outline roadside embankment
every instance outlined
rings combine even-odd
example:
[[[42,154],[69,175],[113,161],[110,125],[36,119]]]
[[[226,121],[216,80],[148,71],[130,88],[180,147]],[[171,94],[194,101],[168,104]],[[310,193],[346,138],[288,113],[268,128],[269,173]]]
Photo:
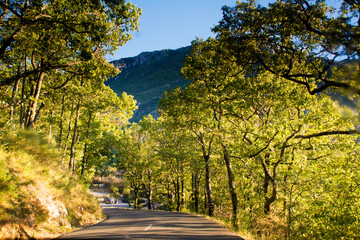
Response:
[[[95,198],[88,193],[85,185],[80,182],[77,177],[67,170],[59,153],[56,146],[50,143],[48,139],[40,136],[36,133],[31,131],[13,131],[0,129],[0,239],[9,239],[52,238],[74,229],[95,223],[103,218],[102,211],[100,206]]]

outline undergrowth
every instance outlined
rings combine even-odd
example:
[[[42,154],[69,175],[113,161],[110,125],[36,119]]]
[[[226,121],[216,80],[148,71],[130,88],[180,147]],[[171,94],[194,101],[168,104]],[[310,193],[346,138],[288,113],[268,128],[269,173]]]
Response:
[[[38,238],[55,236],[78,227],[94,223],[102,218],[102,212],[97,200],[88,193],[85,186],[70,172],[62,165],[61,158],[56,146],[49,140],[34,131],[26,130],[13,131],[9,129],[0,129],[0,238],[21,238],[24,236]],[[26,229],[31,229],[31,234],[27,233],[16,235],[16,232],[27,231]]]

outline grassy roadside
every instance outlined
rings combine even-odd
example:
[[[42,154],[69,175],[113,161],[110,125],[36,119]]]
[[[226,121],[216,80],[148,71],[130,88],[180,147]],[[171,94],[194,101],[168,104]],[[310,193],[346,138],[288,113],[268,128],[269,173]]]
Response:
[[[86,187],[77,178],[67,171],[63,164],[59,152],[54,144],[49,143],[49,140],[32,131],[27,131],[23,130],[13,131],[6,129],[0,129],[0,239],[7,238],[20,238],[24,239],[35,238],[51,238],[80,227],[92,224],[102,219],[103,217],[101,209],[96,199],[88,194]]]
[[[239,229],[235,229],[231,226],[231,222],[219,217],[214,216],[210,217],[210,216],[204,214],[196,213],[189,211],[183,211],[183,212],[196,215],[206,219],[208,219],[217,223],[225,228],[231,232],[232,232],[245,239],[246,240],[255,240],[257,239],[255,235],[249,231],[240,227]]]

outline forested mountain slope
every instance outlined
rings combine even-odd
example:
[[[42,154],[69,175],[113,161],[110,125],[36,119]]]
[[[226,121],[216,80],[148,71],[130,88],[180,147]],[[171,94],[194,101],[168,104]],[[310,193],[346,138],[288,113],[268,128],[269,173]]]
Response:
[[[183,87],[189,82],[180,75],[180,71],[186,56],[190,51],[190,47],[185,47],[174,50],[163,50],[151,52],[144,52],[135,57],[125,58],[111,62],[123,71],[120,74],[110,79],[105,83],[109,86],[119,95],[123,92],[133,95],[137,102],[138,108],[134,113],[134,115],[131,121],[136,121],[140,120],[142,116],[151,114],[156,116],[156,110],[158,102],[163,93],[170,88]]]

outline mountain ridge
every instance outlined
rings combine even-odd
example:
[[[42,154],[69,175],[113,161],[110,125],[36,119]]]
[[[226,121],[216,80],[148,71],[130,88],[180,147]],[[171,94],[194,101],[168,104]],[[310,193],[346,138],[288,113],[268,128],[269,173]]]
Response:
[[[138,108],[135,112],[131,122],[137,122],[145,115],[151,114],[155,117],[157,117],[156,111],[159,100],[165,91],[179,87],[185,87],[189,82],[182,77],[180,72],[186,57],[190,52],[191,46],[187,46],[173,50],[169,49],[160,50],[149,52],[143,52],[134,57],[129,57],[111,61],[113,65],[121,70],[121,73],[107,80],[106,83],[112,90],[120,96],[124,92],[130,95],[133,95],[135,100],[137,101]]]

